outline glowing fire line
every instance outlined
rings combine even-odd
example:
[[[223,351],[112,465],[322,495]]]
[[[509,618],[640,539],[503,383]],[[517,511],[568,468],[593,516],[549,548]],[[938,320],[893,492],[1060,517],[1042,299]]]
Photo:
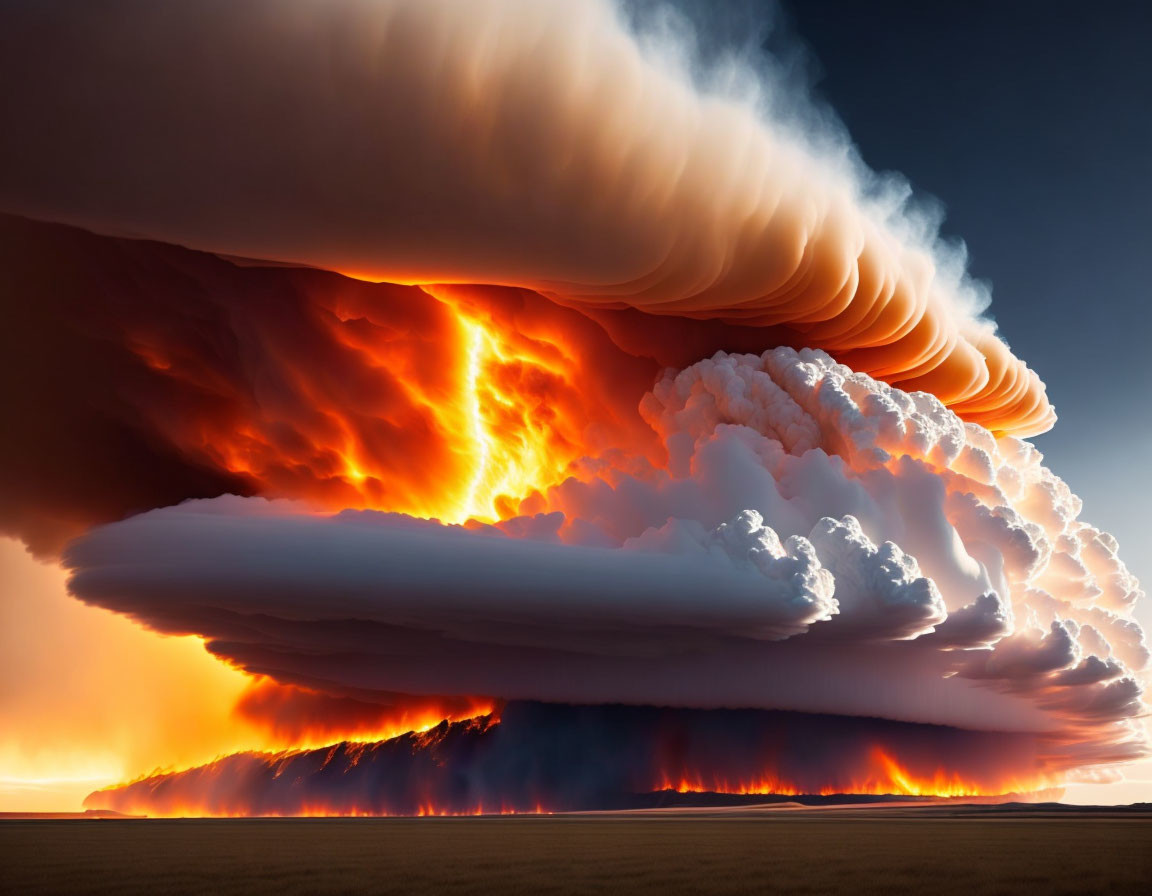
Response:
[[[983,797],[1035,793],[1059,786],[1060,782],[1040,776],[1030,779],[1014,778],[987,784],[966,780],[957,773],[938,768],[930,775],[917,774],[880,746],[875,746],[868,752],[869,770],[847,781],[806,789],[771,774],[766,774],[754,779],[734,781],[718,775],[711,777],[698,773],[663,774],[656,789],[684,793],[712,793],[734,795],[760,795],[791,796],[812,795],[827,796],[841,794],[912,796],[950,798]]]

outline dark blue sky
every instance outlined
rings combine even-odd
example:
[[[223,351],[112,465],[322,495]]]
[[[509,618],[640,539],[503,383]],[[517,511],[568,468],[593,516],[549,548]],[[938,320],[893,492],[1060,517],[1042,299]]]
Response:
[[[1124,558],[1147,585],[1152,579],[1152,537],[1145,518],[1152,493],[1152,185],[1152,2],[1011,2],[793,0],[785,5],[785,24],[769,42],[793,47],[797,36],[809,49],[816,96],[836,110],[871,169],[902,172],[918,192],[938,197],[948,210],[943,232],[967,242],[972,275],[992,283],[992,314],[1016,354],[1040,373],[1061,418],[1052,432],[1035,440],[1052,466],[1085,501],[1085,518],[1117,534]]]

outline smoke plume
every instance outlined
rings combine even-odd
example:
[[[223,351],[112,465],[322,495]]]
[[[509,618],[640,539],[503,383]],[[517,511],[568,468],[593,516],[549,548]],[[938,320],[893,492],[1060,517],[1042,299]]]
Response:
[[[269,754],[236,754],[197,769],[155,776],[89,796],[86,806],[157,815],[403,815],[470,814],[632,808],[681,802],[676,793],[877,794],[918,795],[923,792],[963,795],[1026,793],[1045,787],[1034,737],[964,731],[870,719],[844,719],[791,713],[726,710],[691,711],[611,706],[555,706],[521,703],[507,705],[498,716],[485,716],[378,743],[343,743],[319,750]]]

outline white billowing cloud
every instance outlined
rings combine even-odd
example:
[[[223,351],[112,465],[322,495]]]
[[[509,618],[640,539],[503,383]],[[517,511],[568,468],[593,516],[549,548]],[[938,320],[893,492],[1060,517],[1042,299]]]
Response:
[[[600,544],[634,536],[632,531],[689,513],[707,524],[742,507],[758,511],[781,535],[804,534],[836,578],[840,615],[812,629],[809,638],[851,629],[852,608],[859,593],[881,603],[906,581],[911,592],[937,591],[941,605],[939,618],[930,616],[931,599],[921,602],[923,628],[905,634],[940,649],[966,649],[953,671],[1003,691],[1024,694],[1070,718],[1121,719],[1140,713],[1141,673],[1150,658],[1142,631],[1130,614],[1143,592],[1120,558],[1115,539],[1078,519],[1081,502],[1044,464],[1034,445],[963,422],[928,393],[908,394],[837,363],[822,351],[779,348],[759,356],[718,354],[682,371],[669,371],[644,400],[641,412],[666,440],[669,469],[640,474],[610,473],[570,480],[524,506],[533,511],[560,511],[582,522],[560,528],[561,538]],[[861,552],[848,570],[839,565],[819,533],[856,526],[861,538],[886,547],[892,559],[879,578],[870,577]]]
[[[947,652],[903,640],[941,615],[940,599],[904,558],[883,595],[866,598],[858,586],[890,560],[849,521],[826,521],[817,536],[852,585],[842,618],[834,592],[836,581],[807,537],[780,538],[751,510],[713,529],[691,520],[672,520],[615,549],[558,542],[555,517],[513,520],[514,538],[493,527],[467,528],[368,510],[318,516],[288,502],[227,496],[156,510],[96,529],[70,546],[71,590],[84,600],[124,612],[161,631],[201,633],[213,652],[250,671],[321,689],[470,695],[585,703],[767,707],[900,718],[979,727],[1050,729],[1053,721],[1014,694],[1002,695],[948,673],[954,664]]]
[[[352,619],[468,638],[485,629],[487,640],[505,645],[568,647],[595,631],[608,647],[616,638],[644,651],[660,650],[664,628],[703,640],[724,635],[776,641],[836,612],[833,578],[807,540],[793,537],[785,544],[752,513],[701,536],[695,550],[659,555],[647,550],[619,550],[510,538],[497,530],[477,532],[397,515],[348,511],[332,516],[275,511],[279,502],[229,497],[152,511],[92,532],[73,546],[66,561],[76,570],[71,586],[79,594],[179,630],[197,630],[190,620],[207,609],[243,614],[272,614],[323,621]]]
[[[966,674],[1007,680],[1032,678],[1047,673],[1065,674],[1080,662],[1082,653],[1076,639],[1076,627],[1074,623],[1054,621],[1046,633],[1029,627],[1000,640],[986,656],[978,656]]]
[[[67,553],[74,593],[165,630],[199,632],[213,651],[251,670],[314,686],[566,701],[762,707],[878,716],[972,727],[1037,731],[1050,740],[1052,763],[1064,767],[1122,761],[1142,754],[1142,734],[1126,721],[1143,712],[1141,677],[1149,653],[1130,611],[1142,593],[1120,559],[1114,539],[1078,520],[1079,502],[1029,444],[964,423],[927,393],[907,394],[836,363],[824,352],[781,348],[757,356],[720,354],[660,380],[640,409],[669,447],[666,469],[591,460],[568,481],[522,501],[520,517],[460,527],[370,511],[321,516],[276,501],[224,498],[154,511],[91,532]]]
[[[1012,631],[1012,618],[1010,609],[996,592],[985,592],[970,604],[948,614],[946,619],[936,626],[931,634],[924,636],[925,640],[946,647],[989,647]]]
[[[810,536],[817,554],[835,577],[835,595],[842,608],[843,621],[837,628],[841,630],[850,629],[854,637],[883,636],[894,640],[914,637],[933,631],[933,626],[944,621],[948,615],[935,582],[922,576],[916,560],[890,541],[878,547],[864,534],[855,518],[847,516],[841,521],[826,517],[818,521]]]

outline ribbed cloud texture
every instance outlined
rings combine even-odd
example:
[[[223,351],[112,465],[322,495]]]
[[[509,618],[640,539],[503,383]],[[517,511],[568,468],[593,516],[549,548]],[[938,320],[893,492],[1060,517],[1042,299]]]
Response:
[[[831,150],[735,100],[695,90],[686,75],[644,52],[608,2],[401,0],[208,0],[158,5],[146,0],[98,0],[80,5],[50,0],[7,5],[0,51],[0,79],[36,88],[14,92],[6,112],[7,139],[0,154],[0,205],[9,212],[234,255],[310,265],[380,280],[501,284],[534,289],[559,302],[589,309],[632,307],[654,314],[789,328],[795,344],[825,348],[858,370],[935,394],[963,415],[996,431],[1027,435],[1047,430],[1054,418],[1040,381],[977,317],[982,293],[888,197],[872,195],[864,175]]]

